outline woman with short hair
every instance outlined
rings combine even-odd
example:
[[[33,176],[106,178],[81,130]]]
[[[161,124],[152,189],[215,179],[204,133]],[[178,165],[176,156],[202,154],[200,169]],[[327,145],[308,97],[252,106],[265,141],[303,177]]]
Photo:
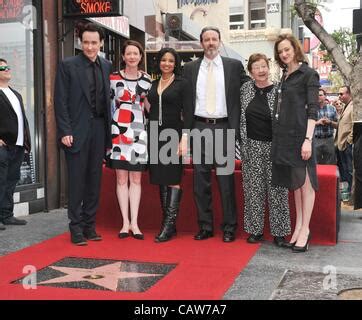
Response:
[[[265,201],[268,201],[270,229],[271,233],[274,237],[274,242],[277,246],[281,246],[285,242],[284,237],[290,234],[290,217],[288,199],[288,189],[281,187],[272,185],[272,165],[271,156],[272,134],[272,123],[273,109],[276,102],[277,92],[277,86],[270,81],[269,76],[269,59],[263,54],[257,53],[250,56],[248,62],[248,69],[253,80],[246,83],[241,87],[241,116],[240,121],[242,172],[242,179],[244,194],[244,230],[251,235],[246,240],[250,243],[257,243],[263,240],[264,224]]]

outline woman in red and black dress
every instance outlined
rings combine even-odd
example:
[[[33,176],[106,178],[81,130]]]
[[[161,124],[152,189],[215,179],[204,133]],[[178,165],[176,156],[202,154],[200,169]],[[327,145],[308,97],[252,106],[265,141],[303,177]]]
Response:
[[[144,57],[144,52],[140,43],[128,39],[124,44],[122,49],[123,69],[112,75],[110,79],[111,83],[112,101],[111,105],[113,117],[111,130],[112,136],[112,148],[107,158],[107,166],[116,170],[117,181],[116,192],[123,219],[123,226],[119,233],[120,238],[128,237],[131,230],[133,237],[140,240],[145,239],[138,226],[138,215],[141,193],[141,181],[142,173],[145,169],[148,161],[147,138],[147,133],[145,126],[144,106],[145,98],[151,86],[151,78],[143,71],[138,69]],[[131,215],[129,220],[129,210]]]

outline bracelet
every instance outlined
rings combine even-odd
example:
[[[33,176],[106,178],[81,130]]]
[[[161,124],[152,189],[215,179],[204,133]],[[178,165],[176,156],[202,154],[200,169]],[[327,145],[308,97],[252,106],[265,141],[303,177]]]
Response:
[[[310,137],[305,137],[305,140],[307,140],[311,142],[312,142],[312,138]]]
[[[183,133],[182,136],[186,136],[187,138],[188,134],[187,133]]]

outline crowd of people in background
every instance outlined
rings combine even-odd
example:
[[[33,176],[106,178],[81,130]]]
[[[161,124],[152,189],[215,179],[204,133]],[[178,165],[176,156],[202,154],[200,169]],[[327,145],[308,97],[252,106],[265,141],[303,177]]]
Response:
[[[183,157],[191,151],[193,158],[193,189],[199,230],[193,239],[204,240],[214,236],[211,176],[212,168],[216,171],[223,213],[221,228],[224,242],[234,242],[238,224],[237,209],[238,203],[235,197],[234,171],[226,172],[227,160],[220,163],[216,152],[235,156],[235,143],[230,146],[230,140],[239,142],[242,165],[242,185],[244,192],[244,214],[243,229],[248,234],[247,243],[258,243],[264,240],[265,201],[268,205],[270,229],[275,245],[297,252],[307,252],[311,236],[310,225],[318,183],[316,164],[337,165],[348,196],[347,200],[353,203],[353,104],[350,87],[340,87],[338,99],[328,101],[326,91],[320,87],[318,73],[309,66],[298,40],[293,35],[280,35],[274,44],[274,59],[282,71],[280,80],[274,83],[270,80],[270,58],[262,53],[251,54],[247,63],[248,77],[240,60],[222,57],[219,53],[221,35],[218,28],[206,27],[201,31],[200,42],[204,52],[203,57],[186,64],[181,71],[181,61],[177,51],[171,48],[162,48],[156,58],[158,78],[153,80],[141,67],[145,55],[141,43],[128,39],[122,46],[122,69],[112,71],[112,64],[98,55],[104,40],[103,29],[90,22],[79,33],[83,52],[77,56],[64,59],[58,67],[54,92],[55,112],[59,144],[64,151],[68,170],[68,213],[71,242],[76,245],[87,245],[87,241],[99,241],[103,239],[96,231],[95,219],[98,206],[103,162],[116,172],[116,192],[123,223],[118,235],[121,240],[130,236],[143,241],[144,236],[138,225],[143,171],[149,170],[151,184],[159,186],[161,219],[159,233],[155,237],[155,243],[170,241],[176,234],[176,225],[182,194]],[[20,95],[9,87],[10,69],[5,59],[0,59],[0,106],[2,115],[0,121],[0,223],[21,225],[27,223],[13,217],[13,195],[24,151],[30,150],[28,127]],[[166,164],[160,158],[150,161],[153,148],[160,157],[161,150],[171,142],[171,137],[165,140],[161,136],[166,129],[176,133],[176,147],[169,150],[167,155],[174,160]],[[294,191],[296,220],[292,233],[288,193]],[[190,132],[212,137],[207,141],[197,140]],[[217,140],[217,132],[222,132],[221,141]]]

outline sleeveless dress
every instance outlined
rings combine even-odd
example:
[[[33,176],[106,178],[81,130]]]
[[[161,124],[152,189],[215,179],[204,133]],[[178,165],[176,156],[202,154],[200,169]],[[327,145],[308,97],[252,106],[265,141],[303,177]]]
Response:
[[[108,152],[107,157],[107,166],[114,169],[121,169],[131,171],[142,171],[146,169],[148,159],[147,140],[147,132],[145,127],[144,100],[151,86],[151,79],[147,74],[142,72],[138,79],[127,79],[119,72],[111,75],[110,79],[111,93],[111,101],[112,123],[111,127],[112,147]]]

